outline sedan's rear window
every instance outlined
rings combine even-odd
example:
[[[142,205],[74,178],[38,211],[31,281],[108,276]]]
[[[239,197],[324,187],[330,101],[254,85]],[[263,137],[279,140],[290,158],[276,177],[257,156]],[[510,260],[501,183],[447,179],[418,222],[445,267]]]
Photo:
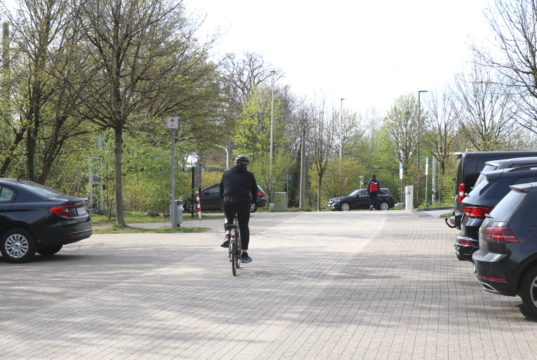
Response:
[[[45,197],[54,197],[63,196],[64,194],[40,184],[34,182],[28,181],[19,182],[20,186],[21,185],[31,192],[40,196]]]
[[[15,192],[12,190],[8,188],[4,187],[0,187],[0,202],[10,202],[14,198]]]

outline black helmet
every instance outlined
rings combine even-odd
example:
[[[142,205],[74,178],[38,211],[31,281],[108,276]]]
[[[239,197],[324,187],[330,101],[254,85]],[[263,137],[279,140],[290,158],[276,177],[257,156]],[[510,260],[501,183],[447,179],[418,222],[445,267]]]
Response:
[[[242,155],[238,155],[235,159],[235,163],[238,165],[247,165],[249,164],[249,160],[246,156]]]

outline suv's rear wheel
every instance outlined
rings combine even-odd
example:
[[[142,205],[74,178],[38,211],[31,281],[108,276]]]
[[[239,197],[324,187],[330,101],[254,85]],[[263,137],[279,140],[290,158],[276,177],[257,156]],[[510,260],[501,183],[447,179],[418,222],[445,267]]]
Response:
[[[250,212],[255,212],[257,209],[257,205],[256,203],[252,203],[250,207]]]
[[[35,254],[35,245],[33,237],[29,232],[21,228],[15,228],[8,231],[1,235],[0,246],[1,244],[0,250],[3,256],[10,262],[25,262],[31,260]]]
[[[521,283],[519,294],[522,299],[526,311],[525,315],[534,320],[537,320],[537,267],[533,267],[524,277]]]
[[[384,201],[380,203],[380,210],[388,210],[389,208],[389,204],[386,202]]]

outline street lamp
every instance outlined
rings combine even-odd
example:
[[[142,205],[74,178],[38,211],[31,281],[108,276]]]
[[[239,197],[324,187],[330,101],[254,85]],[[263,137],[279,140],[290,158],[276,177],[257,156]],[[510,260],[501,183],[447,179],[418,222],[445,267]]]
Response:
[[[227,147],[220,145],[216,144],[216,146],[225,150],[226,156],[226,170],[229,170],[229,151]]]
[[[343,140],[343,102],[345,99],[346,98],[341,98],[340,101],[340,138],[339,155],[340,167],[341,165],[342,154]]]
[[[273,120],[274,114],[274,78],[275,72],[273,69],[271,72],[272,81],[271,79],[271,109],[270,130],[270,176],[272,176],[273,151],[273,142],[274,122],[274,118]]]
[[[420,153],[421,131],[421,106],[420,99],[421,93],[425,93],[429,91],[427,90],[419,90],[418,93],[418,107],[417,112],[418,110],[417,117],[418,124],[417,145],[417,166],[418,182],[416,192],[416,199],[419,199],[419,193],[420,177],[421,179],[420,172]]]

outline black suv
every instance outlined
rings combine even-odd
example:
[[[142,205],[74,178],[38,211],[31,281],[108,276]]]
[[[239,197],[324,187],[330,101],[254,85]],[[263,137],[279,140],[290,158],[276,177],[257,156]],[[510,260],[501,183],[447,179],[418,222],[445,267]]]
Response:
[[[492,211],[482,225],[479,234],[479,250],[472,254],[477,278],[487,291],[512,296],[519,295],[522,299],[526,311],[525,315],[533,319],[537,318],[537,227],[535,220],[537,213],[537,182],[512,186],[510,191],[497,205]]]
[[[486,161],[523,157],[537,157],[537,151],[494,151],[492,152],[471,152],[457,153],[458,159],[454,188],[454,198],[455,202],[453,214],[450,218],[446,218],[446,222],[449,227],[460,229],[461,225],[462,213],[461,205],[462,201],[472,189],[485,165]]]
[[[366,189],[356,189],[346,196],[332,198],[328,200],[328,209],[334,210],[347,211],[351,209],[369,209],[370,205],[369,196]],[[378,204],[378,210],[387,210],[394,206],[394,200],[389,188],[381,188],[378,194],[377,200]]]
[[[462,202],[461,207],[463,214],[461,222],[461,233],[456,237],[455,250],[457,258],[461,260],[471,260],[474,252],[479,248],[478,233],[479,229],[482,224],[485,217],[510,190],[509,186],[537,181],[537,167],[519,167],[492,171],[483,173],[485,178],[474,188]]]

